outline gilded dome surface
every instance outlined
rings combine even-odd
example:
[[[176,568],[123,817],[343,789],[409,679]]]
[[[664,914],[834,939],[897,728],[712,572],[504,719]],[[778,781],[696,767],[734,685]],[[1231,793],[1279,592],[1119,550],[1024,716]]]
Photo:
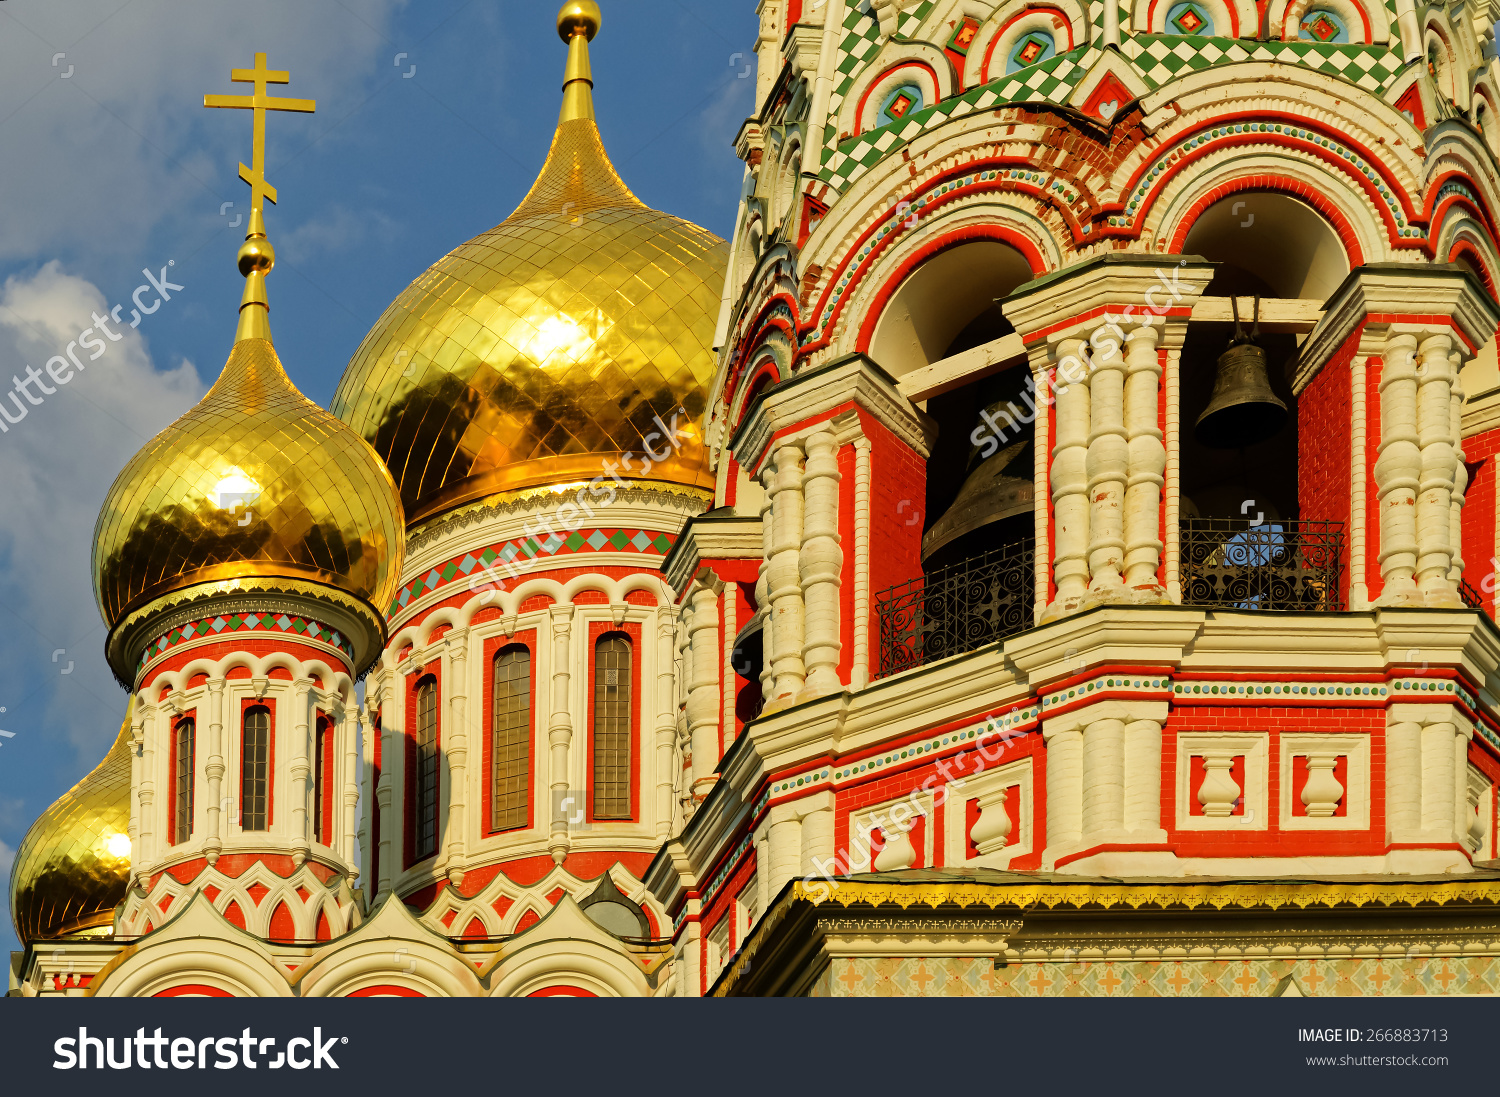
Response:
[[[16,855],[10,881],[10,912],[19,938],[25,943],[91,930],[106,933],[113,927],[113,911],[125,896],[130,876],[129,805],[131,774],[130,709],[117,738],[101,763],[41,815],[22,840]]]
[[[305,580],[336,588],[375,606],[388,606],[398,583],[404,548],[404,519],[390,474],[374,452],[348,426],[299,393],[287,377],[271,342],[263,337],[237,340],[221,376],[201,402],[154,438],[119,474],[96,524],[93,563],[98,604],[110,627],[145,602],[193,585],[261,577]]]
[[[410,285],[385,312],[355,353],[330,406],[385,458],[400,488],[408,520],[414,522],[496,492],[593,478],[604,473],[603,462],[634,455],[616,474],[712,489],[713,482],[699,428],[715,366],[713,342],[727,257],[726,242],[689,222],[647,208],[627,187],[609,161],[593,116],[585,20],[573,28],[563,114],[542,173],[520,206],[503,223],[455,249]],[[676,425],[694,433],[676,452],[657,434],[682,409]],[[663,458],[644,473],[639,460],[649,449]]]

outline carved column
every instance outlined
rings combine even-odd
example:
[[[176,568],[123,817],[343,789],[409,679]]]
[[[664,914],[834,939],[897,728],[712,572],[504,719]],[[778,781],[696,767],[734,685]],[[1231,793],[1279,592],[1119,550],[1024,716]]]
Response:
[[[1423,830],[1434,836],[1442,835],[1450,841],[1456,818],[1455,793],[1458,770],[1455,764],[1454,743],[1457,732],[1453,723],[1445,721],[1426,725],[1421,730],[1422,798],[1421,822]]]
[[[797,876],[801,865],[802,847],[802,822],[795,804],[780,804],[772,808],[769,831],[770,893],[777,896],[788,881]]]
[[[1422,826],[1422,726],[1412,720],[1393,720],[1386,729],[1386,811],[1388,842],[1414,842]]]
[[[1091,721],[1083,731],[1082,830],[1087,840],[1124,831],[1124,779],[1125,757],[1123,720],[1110,718]]]
[[[773,688],[766,709],[772,711],[792,704],[805,685],[805,668],[802,656],[804,637],[804,605],[799,563],[803,529],[802,450],[794,444],[784,444],[773,455],[774,473],[769,477],[768,492],[771,498],[773,536],[767,576],[773,626],[771,640]]]
[[[805,508],[801,548],[798,563],[806,612],[803,656],[807,681],[801,695],[808,698],[839,692],[844,687],[837,673],[841,651],[840,577],[844,561],[839,532],[839,486],[841,478],[837,457],[837,441],[831,432],[822,429],[808,437],[806,469],[802,484]]]
[[[1128,373],[1126,377],[1124,418],[1128,441],[1129,473],[1125,495],[1125,583],[1133,602],[1160,603],[1167,599],[1158,575],[1163,545],[1161,534],[1161,497],[1166,467],[1166,454],[1160,422],[1159,384],[1161,369],[1157,350],[1158,330],[1147,324],[1134,329],[1127,338]]]
[[[1049,863],[1057,850],[1077,844],[1083,836],[1083,735],[1076,725],[1055,731],[1045,729],[1047,805],[1046,826]]]
[[[1383,589],[1378,600],[1381,605],[1421,604],[1415,577],[1418,553],[1416,500],[1422,464],[1417,425],[1417,376],[1413,355],[1417,345],[1414,336],[1399,334],[1388,337],[1382,354],[1383,368],[1380,386],[1381,408],[1381,439],[1375,473],[1380,519],[1380,564]]]
[[[1124,742],[1124,827],[1131,832],[1159,832],[1162,827],[1162,722],[1154,719],[1137,719],[1126,723],[1123,730]]]
[[[804,798],[798,805],[802,812],[801,829],[801,857],[799,872],[801,876],[821,875],[818,865],[827,863],[834,858],[835,806],[833,794],[828,791]]]
[[[292,820],[292,855],[294,865],[299,866],[304,863],[310,850],[309,820],[310,770],[310,718],[312,679],[300,678],[293,681],[292,700],[292,734],[293,754],[290,765]]]
[[[398,777],[404,779],[404,754],[402,747],[405,723],[405,709],[397,687],[404,678],[397,669],[384,670],[380,686],[382,725],[382,773],[375,791],[381,814],[380,843],[377,853],[376,900],[383,899],[390,891],[399,868],[399,847],[396,840],[404,833],[405,806],[399,812],[394,810]]]
[[[1124,502],[1129,469],[1129,448],[1124,417],[1124,391],[1125,363],[1112,336],[1093,342],[1099,348],[1093,356],[1093,374],[1086,382],[1089,407],[1089,430],[1085,465],[1089,511],[1088,565],[1090,574],[1089,593],[1094,602],[1112,603],[1124,600],[1123,566],[1125,551],[1124,528]]]
[[[870,611],[871,445],[867,438],[861,437],[855,440],[854,547],[854,582],[853,663],[851,673],[851,686],[857,690],[868,685],[871,675],[869,642],[870,636]]]
[[[352,887],[358,878],[356,859],[357,811],[360,793],[358,732],[361,726],[359,709],[339,703],[336,707],[338,719],[336,741],[342,752],[342,814],[338,848],[346,866],[347,877]]]
[[[1415,579],[1425,604],[1432,606],[1460,606],[1455,584],[1450,576],[1457,552],[1450,534],[1457,473],[1458,438],[1453,429],[1452,399],[1456,379],[1450,359],[1453,337],[1445,332],[1425,339],[1418,349],[1417,429],[1420,452],[1420,482],[1416,508],[1418,554]]]
[[[130,832],[132,840],[132,856],[133,876],[139,880],[142,876],[142,868],[147,861],[148,822],[144,795],[147,778],[146,763],[146,734],[155,714],[152,707],[138,700],[132,721],[132,786]]]
[[[657,609],[657,689],[658,711],[655,730],[657,796],[655,830],[658,841],[665,841],[671,834],[673,815],[672,793],[674,784],[673,757],[676,734],[674,661],[675,635],[673,607],[660,605]]]
[[[762,633],[761,695],[766,705],[773,698],[774,676],[772,660],[775,626],[771,600],[770,569],[775,543],[772,488],[776,471],[769,461],[762,473],[762,489],[760,514],[762,537],[762,556],[758,569],[755,593]]]
[[[562,864],[571,846],[567,818],[558,806],[570,787],[569,751],[573,732],[569,701],[571,649],[571,623],[575,608],[571,605],[552,607],[550,611],[553,643],[552,666],[552,702],[549,729],[552,805],[548,850],[555,863]],[[574,811],[581,810],[584,805],[571,805]]]
[[[450,718],[446,736],[446,752],[449,769],[449,805],[447,829],[446,857],[448,878],[456,887],[462,883],[467,833],[466,806],[468,786],[467,767],[468,742],[467,703],[468,676],[467,663],[469,632],[468,628],[454,628],[445,635],[448,660],[446,683]]]
[[[1450,513],[1449,541],[1453,554],[1449,577],[1456,597],[1466,566],[1463,556],[1462,517],[1469,481],[1463,444],[1462,418],[1465,396],[1460,376],[1463,357],[1455,351],[1449,358],[1451,383],[1450,404],[1450,435],[1454,440],[1454,483]]]
[[[713,785],[719,757],[720,683],[720,658],[718,620],[718,596],[714,589],[700,585],[690,598],[691,612],[688,625],[689,645],[689,690],[686,709],[692,750],[693,798],[700,801]]]
[[[222,850],[222,816],[225,805],[233,801],[223,794],[223,779],[226,769],[224,753],[224,709],[226,680],[221,677],[207,679],[209,721],[206,747],[207,759],[204,770],[207,784],[206,823],[207,832],[203,848],[209,865],[215,865]]]
[[[1054,358],[1058,365],[1055,405],[1056,427],[1050,474],[1055,526],[1055,545],[1053,553],[1053,577],[1057,588],[1054,598],[1043,619],[1054,619],[1081,608],[1088,593],[1089,573],[1090,519],[1088,462],[1090,418],[1090,395],[1085,380],[1082,340],[1069,339],[1059,342]],[[1039,436],[1038,445],[1045,449],[1045,442]],[[1047,384],[1043,377],[1039,389]]]

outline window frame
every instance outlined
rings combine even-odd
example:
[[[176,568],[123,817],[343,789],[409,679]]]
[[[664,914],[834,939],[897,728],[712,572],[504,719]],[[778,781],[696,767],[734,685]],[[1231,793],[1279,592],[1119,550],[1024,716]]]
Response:
[[[194,826],[196,770],[196,711],[178,717],[174,722],[172,731],[171,758],[172,791],[170,832],[172,845],[181,845],[191,840]],[[183,766],[183,742],[184,728],[187,732],[187,750],[186,767]]]
[[[483,806],[486,834],[493,835],[528,829],[534,825],[535,811],[537,663],[533,632],[530,637],[498,637],[486,650],[489,678],[485,715],[488,730],[485,751],[485,794]],[[524,719],[519,731],[523,749],[521,778],[525,804],[509,807],[510,812],[520,812],[502,824],[500,820],[500,770],[502,765],[499,720],[499,671],[502,658],[524,653],[526,659]]]
[[[587,790],[588,818],[590,822],[630,822],[639,820],[640,728],[641,635],[638,622],[626,622],[618,626],[606,621],[591,623],[588,663],[588,727]],[[601,814],[599,810],[598,765],[599,736],[598,732],[599,700],[597,695],[599,671],[598,658],[601,646],[610,639],[622,639],[627,643],[630,657],[629,680],[630,695],[627,704],[625,740],[627,748],[627,811],[623,814]]]
[[[265,833],[270,831],[274,822],[273,799],[274,769],[274,749],[276,734],[275,707],[269,700],[250,698],[244,701],[241,708],[239,753],[240,769],[239,829],[243,833]],[[247,794],[247,768],[249,764],[250,732],[249,722],[253,714],[264,713],[266,718],[264,758],[255,763],[264,766],[263,788],[261,794],[261,817],[258,826],[246,825],[250,798]]]
[[[407,867],[435,857],[441,847],[441,680],[435,669],[418,675],[411,689],[410,721],[407,734],[408,850]],[[423,743],[423,696],[428,687],[432,688],[431,742]],[[423,761],[431,762],[430,789],[424,790]],[[431,847],[424,845],[423,824],[431,825]],[[425,792],[430,792],[431,804],[426,802]]]

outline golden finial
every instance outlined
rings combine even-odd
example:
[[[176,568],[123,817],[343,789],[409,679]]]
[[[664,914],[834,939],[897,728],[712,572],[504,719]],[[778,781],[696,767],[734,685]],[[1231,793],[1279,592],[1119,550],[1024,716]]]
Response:
[[[561,37],[570,46],[563,90],[563,101],[559,123],[577,120],[591,120],[595,118],[592,97],[592,83],[588,44],[598,33],[602,19],[598,4],[590,0],[571,0],[561,8],[558,17],[558,30]]]
[[[232,69],[231,81],[254,85],[254,94],[243,96],[205,94],[205,108],[253,109],[253,166],[240,165],[239,177],[251,186],[251,207],[246,239],[237,256],[238,268],[247,281],[241,304],[236,342],[253,338],[270,340],[265,278],[274,265],[275,253],[266,236],[263,215],[263,200],[268,199],[274,204],[277,200],[277,190],[265,179],[265,120],[267,110],[313,113],[317,107],[314,100],[271,97],[268,93],[268,84],[289,84],[290,72],[268,70],[266,53],[256,53],[254,69]]]

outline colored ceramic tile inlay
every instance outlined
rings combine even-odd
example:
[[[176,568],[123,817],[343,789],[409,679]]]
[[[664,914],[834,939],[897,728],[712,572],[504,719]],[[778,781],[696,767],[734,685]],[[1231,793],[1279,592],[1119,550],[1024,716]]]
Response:
[[[264,632],[296,635],[332,646],[353,660],[352,643],[339,632],[327,625],[308,618],[281,615],[249,613],[211,617],[175,628],[147,646],[141,657],[140,666],[144,667],[147,663],[175,647],[196,640],[249,632]]]
[[[499,585],[516,578],[506,564],[523,574],[538,558],[607,552],[620,552],[665,556],[675,543],[675,536],[655,531],[625,528],[578,530],[567,534],[557,533],[542,537],[526,537],[496,544],[477,554],[469,553],[434,568],[405,585],[387,611],[392,618],[418,596],[479,574],[481,582]],[[499,564],[494,578],[486,578],[483,570]]]

